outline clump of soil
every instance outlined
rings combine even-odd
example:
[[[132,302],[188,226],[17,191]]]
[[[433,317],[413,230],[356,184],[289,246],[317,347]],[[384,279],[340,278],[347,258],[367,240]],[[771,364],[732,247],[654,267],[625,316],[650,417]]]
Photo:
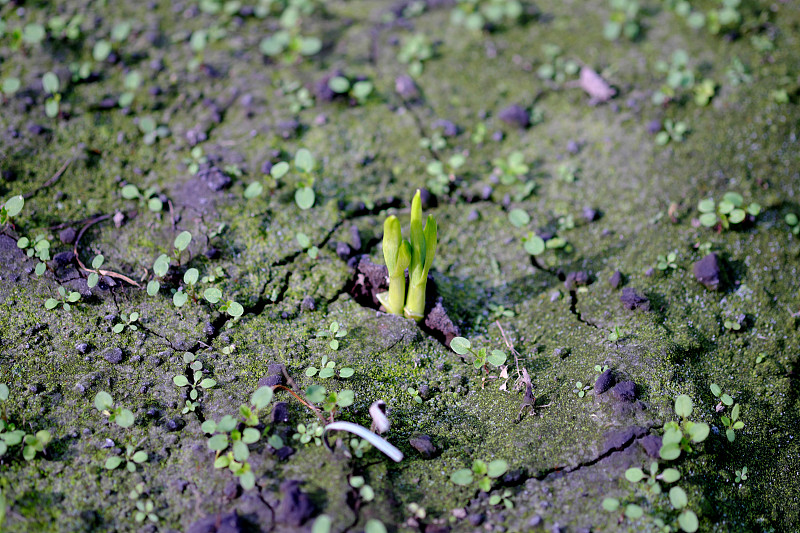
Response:
[[[345,288],[346,292],[352,296],[356,302],[365,307],[381,311],[381,305],[377,298],[377,294],[388,290],[388,271],[385,265],[377,265],[371,262],[368,256],[362,255],[352,259],[353,276]],[[426,307],[423,321],[418,324],[421,329],[449,348],[451,340],[459,335],[459,329],[449,317],[434,280],[429,275],[426,288]]]

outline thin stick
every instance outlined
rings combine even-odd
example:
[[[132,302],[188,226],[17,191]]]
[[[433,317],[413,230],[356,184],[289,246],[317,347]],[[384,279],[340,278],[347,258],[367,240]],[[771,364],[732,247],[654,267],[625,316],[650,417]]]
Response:
[[[49,187],[57,182],[74,159],[68,158],[62,165],[52,177],[43,184],[37,188],[26,194],[22,198],[29,199],[43,189]]]
[[[73,253],[81,269],[85,272],[91,273],[96,272],[105,276],[120,279],[141,289],[141,286],[137,282],[122,274],[107,270],[96,270],[88,269],[81,261],[78,254],[78,245],[82,236],[88,228],[97,223],[112,217],[110,214],[106,214],[94,218],[85,224],[78,234],[74,244]]]
[[[502,337],[507,347],[511,352],[514,356],[515,360],[517,374],[520,376],[520,372],[518,358],[518,353],[515,349],[513,345],[509,340],[506,334],[499,321],[500,320],[496,320],[495,323],[499,329]]]

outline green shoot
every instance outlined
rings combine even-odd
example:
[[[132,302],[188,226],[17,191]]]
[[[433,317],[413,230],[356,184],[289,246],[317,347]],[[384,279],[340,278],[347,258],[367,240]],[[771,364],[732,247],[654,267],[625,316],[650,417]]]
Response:
[[[386,219],[384,226],[383,247],[384,258],[389,272],[389,291],[377,295],[378,299],[390,314],[402,315],[404,306],[406,282],[405,273],[411,262],[411,244],[406,240],[402,239],[400,223],[396,216],[391,216]]]
[[[409,283],[408,294],[404,311],[406,317],[419,321],[423,318],[425,306],[425,297],[428,272],[432,264],[437,244],[437,238],[438,230],[436,222],[432,215],[428,216],[424,229],[422,223],[422,213],[420,192],[418,189],[412,201],[410,222],[411,260],[409,270]]]

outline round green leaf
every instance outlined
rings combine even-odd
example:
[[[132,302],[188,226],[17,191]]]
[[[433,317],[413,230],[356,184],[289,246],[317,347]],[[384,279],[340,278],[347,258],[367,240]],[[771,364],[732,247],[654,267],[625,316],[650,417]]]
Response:
[[[270,174],[273,179],[277,180],[281,178],[289,171],[290,167],[287,162],[281,161],[272,166],[270,170]]]
[[[746,215],[745,211],[741,209],[734,209],[729,216],[729,221],[734,224],[738,224],[744,220]]]
[[[135,185],[129,184],[122,188],[121,193],[122,197],[126,199],[138,199],[141,195],[138,189]]]
[[[228,306],[227,312],[230,316],[235,317],[239,317],[243,315],[244,310],[242,305],[235,301],[231,301]]]
[[[148,209],[152,212],[158,212],[162,211],[163,207],[163,202],[157,197],[152,197],[147,201]]]
[[[665,460],[674,460],[679,457],[681,452],[679,444],[672,443],[663,445],[660,450],[660,457]]]
[[[118,334],[122,332],[124,329],[125,325],[121,323],[117,323],[112,329],[113,332]]]
[[[173,303],[175,307],[182,307],[188,300],[188,296],[184,291],[179,291],[173,294]]]
[[[133,425],[134,421],[134,415],[130,410],[126,409],[122,409],[116,416],[115,420],[118,425],[123,428],[127,428]]]
[[[206,420],[201,426],[201,430],[205,433],[207,434],[211,434],[216,430],[217,426],[216,422],[212,420]]]
[[[155,275],[160,278],[166,275],[169,269],[170,262],[170,258],[165,254],[161,254],[154,263],[153,268]]]
[[[627,504],[625,511],[625,516],[631,519],[637,519],[643,516],[643,510],[640,506],[633,504]]]
[[[335,372],[333,368],[325,367],[326,368],[322,368],[319,372],[319,377],[325,379],[333,377],[335,374]]]
[[[98,269],[103,265],[104,261],[104,256],[102,255],[96,255],[93,259],[91,265],[92,263],[92,268],[97,269]]]
[[[264,386],[259,388],[255,391],[251,397],[251,404],[255,406],[259,410],[265,407],[269,404],[272,399],[273,395],[273,391],[269,386]]]
[[[318,516],[314,523],[312,528],[311,533],[330,533],[332,524],[331,519],[328,515],[323,514],[323,515]]]
[[[726,432],[726,436],[730,443],[735,441],[735,431],[732,429],[727,429]]]
[[[190,285],[194,285],[197,281],[199,277],[199,273],[198,269],[194,268],[189,268],[185,273],[183,277],[184,283]]]
[[[614,512],[619,508],[620,504],[619,500],[615,498],[605,498],[602,503],[603,509],[610,512]]]
[[[173,377],[173,382],[176,386],[181,387],[183,387],[189,385],[189,382],[186,376],[182,375],[177,375]]]
[[[546,247],[544,240],[540,236],[534,235],[529,238],[525,240],[523,246],[526,252],[530,254],[535,256],[540,254],[544,252]]]
[[[116,456],[112,456],[105,461],[104,468],[111,470],[115,469],[122,464],[123,460],[121,457]]]
[[[511,210],[508,216],[510,221],[512,225],[518,228],[522,227],[526,225],[530,222],[530,217],[527,212],[521,209],[516,208]]]
[[[708,424],[702,423],[695,423],[692,427],[691,431],[688,432],[692,441],[698,443],[704,441],[708,436],[710,432],[710,428]]]
[[[686,506],[688,502],[688,498],[685,492],[681,487],[675,486],[670,489],[669,494],[670,501],[672,505],[675,509],[681,509]]]
[[[456,337],[451,340],[450,347],[454,352],[460,355],[464,355],[468,353],[471,346],[470,341],[463,337]]]
[[[340,76],[334,76],[328,81],[328,86],[333,92],[341,94],[342,93],[346,93],[350,88],[350,83],[348,79],[344,77]]]
[[[7,95],[12,95],[16,93],[19,89],[21,87],[21,83],[19,79],[14,77],[10,77],[5,79],[2,84],[2,88],[0,88],[0,91]]]
[[[504,460],[492,460],[488,465],[487,475],[491,478],[496,478],[501,476],[507,472],[508,468],[508,463]]]
[[[110,43],[105,40],[100,40],[95,43],[92,51],[92,55],[95,61],[101,62],[105,60],[110,54],[112,48]]]
[[[42,81],[42,85],[45,92],[52,95],[58,93],[60,87],[60,83],[58,78],[56,74],[52,72],[48,72],[43,75]]]
[[[132,459],[135,463],[139,464],[145,462],[148,458],[148,454],[144,451],[140,450],[135,453],[132,457]]]
[[[228,435],[221,433],[213,436],[208,440],[208,445],[209,449],[216,451],[221,451],[227,448],[228,444]]]
[[[473,481],[473,472],[469,469],[460,469],[451,474],[450,481],[458,485],[470,485]]]
[[[306,234],[302,233],[297,233],[295,237],[299,245],[304,249],[310,247],[311,243],[310,240]]]
[[[205,378],[200,382],[199,386],[204,389],[209,389],[214,387],[217,383],[214,379],[209,378]]]
[[[692,510],[686,509],[678,516],[678,523],[682,530],[688,533],[692,533],[696,532],[699,527],[699,521],[696,514]]]
[[[663,471],[660,477],[666,483],[672,483],[680,479],[681,476],[679,470],[672,468],[668,468]]]
[[[214,304],[219,302],[222,296],[222,293],[219,289],[212,287],[205,289],[203,294],[204,298],[210,303]]]
[[[642,480],[645,476],[645,475],[641,468],[634,467],[626,470],[625,475],[626,479],[631,482],[636,483]]]
[[[307,37],[301,39],[300,48],[299,50],[302,56],[309,56],[317,54],[321,50],[322,46],[322,41],[315,37]]]
[[[246,187],[244,191],[244,198],[251,199],[257,197],[261,195],[263,191],[263,186],[261,182],[253,182]]]
[[[192,239],[191,233],[187,231],[183,231],[175,238],[174,243],[174,247],[179,250],[183,251],[187,248],[190,243]]]
[[[239,462],[243,462],[248,459],[250,454],[247,444],[240,440],[237,440],[233,442],[232,448],[233,450],[234,459]]]
[[[9,217],[14,217],[19,214],[23,207],[25,202],[23,196],[18,195],[10,198],[5,202],[4,206],[6,210],[6,215]]]
[[[0,401],[5,401],[8,399],[9,395],[9,389],[7,385],[3,383],[0,383]]]
[[[686,418],[690,416],[692,412],[693,408],[693,403],[691,399],[688,395],[679,395],[676,399],[674,409],[676,414],[681,417]]]
[[[113,407],[113,400],[110,394],[104,391],[100,391],[95,395],[94,402],[95,407],[98,411],[102,411]]]
[[[295,195],[295,201],[299,208],[303,210],[307,210],[313,206],[315,201],[315,193],[311,187],[303,187],[296,190]]]
[[[259,439],[261,434],[257,429],[248,427],[244,429],[242,435],[242,442],[249,444],[256,443]]]
[[[705,227],[714,227],[717,223],[717,217],[715,213],[706,213],[701,215],[699,219],[701,224]]]
[[[295,156],[294,163],[296,168],[301,172],[305,173],[309,173],[313,171],[315,166],[315,160],[313,156],[309,150],[304,148],[300,148],[297,152]]]
[[[494,366],[498,367],[504,364],[507,359],[507,355],[503,351],[499,350],[492,350],[490,354],[487,358],[487,361]]]
[[[712,393],[715,397],[719,397],[721,393],[721,389],[717,384],[713,383],[710,386]]]

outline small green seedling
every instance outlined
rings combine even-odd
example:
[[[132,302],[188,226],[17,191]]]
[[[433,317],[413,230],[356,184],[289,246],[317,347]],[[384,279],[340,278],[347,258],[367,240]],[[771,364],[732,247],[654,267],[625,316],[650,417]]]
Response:
[[[329,347],[333,350],[338,350],[340,343],[338,339],[345,337],[348,332],[346,329],[340,328],[338,321],[333,321],[329,326],[328,330],[324,330],[317,332],[316,337],[330,337]]]
[[[44,452],[44,448],[52,439],[50,432],[46,430],[42,430],[38,431],[34,434],[26,434],[24,430],[16,429],[15,425],[7,420],[6,404],[9,396],[9,389],[7,385],[0,383],[0,400],[3,404],[3,411],[0,420],[0,459],[4,456],[10,447],[23,444],[22,455],[26,461],[30,461],[34,459],[37,453]]]
[[[692,452],[691,443],[700,443],[708,437],[710,430],[709,424],[692,422],[688,420],[693,410],[693,403],[690,397],[686,395],[679,395],[675,401],[674,410],[682,419],[681,423],[672,421],[665,424],[665,430],[662,439],[662,446],[660,450],[660,457],[665,460],[674,460],[678,458],[682,451]]]
[[[748,476],[747,477],[748,468],[749,467],[745,466],[740,470],[736,470],[735,473],[736,477],[735,478],[735,482],[738,483],[747,480]]]
[[[270,189],[274,189],[277,185],[280,179],[287,174],[290,168],[289,162],[281,161],[272,165],[272,166],[269,172],[269,178],[267,182]],[[264,190],[264,185],[259,181],[250,183],[245,189],[244,194],[245,199],[251,199],[260,196]]]
[[[104,256],[100,254],[94,257],[91,263],[92,268],[94,271],[90,273],[87,279],[87,286],[91,288],[95,287],[99,281],[100,272],[98,271],[104,262]]]
[[[298,441],[302,444],[308,444],[312,442],[317,446],[321,446],[324,429],[319,423],[315,421],[307,425],[302,423],[297,425],[297,432],[293,434],[292,439]]]
[[[434,46],[430,39],[423,33],[416,33],[405,40],[397,53],[397,58],[400,63],[408,65],[408,72],[413,77],[417,77],[422,74],[424,62],[430,59],[434,56]]]
[[[44,303],[46,309],[51,310],[55,308],[59,305],[62,305],[63,309],[69,311],[72,303],[74,303],[80,300],[80,293],[73,291],[68,292],[63,286],[58,288],[59,299],[50,298],[46,299],[45,304]]]
[[[295,237],[297,241],[301,248],[307,252],[308,256],[312,259],[316,259],[319,253],[319,248],[312,244],[308,236],[304,233],[298,232]]]
[[[373,446],[365,439],[352,438],[349,443],[351,449],[354,456],[358,458],[363,457],[363,454],[369,450]]]
[[[40,261],[35,268],[35,274],[39,277],[43,275],[47,269],[46,262],[51,259],[50,251],[51,245],[50,241],[45,234],[37,234],[32,243],[27,237],[20,237],[17,243],[17,247],[26,251],[27,257],[35,257]]]
[[[471,344],[469,340],[463,337],[454,337],[450,344],[450,348],[456,353],[463,356],[469,353],[475,357],[473,364],[474,368],[479,369],[483,368],[487,370],[487,363],[495,367],[499,367],[505,363],[507,359],[505,352],[496,349],[487,354],[487,349],[484,347],[476,351],[471,348]]]
[[[609,366],[607,365],[598,365],[600,364],[594,366],[594,368],[595,372],[602,373],[606,372],[609,368]]]
[[[58,76],[52,72],[46,72],[42,79],[42,86],[45,93],[49,95],[45,101],[45,113],[48,118],[55,118],[58,114],[62,96],[60,92],[60,82]]]
[[[168,273],[170,266],[170,257],[165,254],[161,254],[155,261],[153,265],[153,272],[157,279],[154,279],[148,282],[146,289],[147,294],[151,296],[155,296],[161,288],[160,280]]]
[[[657,255],[657,268],[662,271],[665,271],[669,269],[677,269],[678,267],[677,262],[676,264],[677,254],[674,252],[670,252],[665,255]]]
[[[512,493],[510,489],[506,489],[500,494],[494,494],[490,496],[489,500],[489,504],[493,506],[498,505],[502,503],[506,509],[510,510],[514,507],[511,499]]]
[[[112,329],[114,333],[119,334],[123,332],[126,327],[131,331],[137,331],[138,327],[135,323],[139,317],[139,312],[133,312],[129,315],[121,312],[120,317],[121,322],[116,324]]]
[[[701,224],[705,227],[721,227],[727,230],[731,227],[731,224],[738,224],[744,221],[748,215],[755,217],[760,213],[761,209],[760,204],[753,202],[745,207],[743,197],[738,193],[732,192],[728,192],[723,195],[723,200],[716,204],[713,198],[704,199],[698,203],[698,209],[701,214],[699,219]]]
[[[430,162],[426,167],[426,172],[431,176],[426,183],[429,190],[436,195],[443,195],[449,192],[451,184],[455,182],[458,169],[462,167],[466,161],[464,154],[454,154],[444,162],[437,160]]]
[[[355,102],[362,105],[366,102],[373,91],[374,87],[372,82],[367,80],[358,80],[354,82],[343,76],[334,76],[328,81],[328,86],[334,93],[349,96]]]
[[[737,332],[741,330],[741,324],[739,320],[735,318],[731,319],[725,319],[723,323],[724,328],[729,331],[733,332]]]
[[[610,0],[612,11],[609,20],[604,24],[603,35],[607,40],[614,41],[623,35],[630,40],[634,40],[639,36],[641,29],[639,18],[639,14],[640,6],[638,0]]]
[[[784,218],[785,222],[790,226],[790,230],[792,234],[796,235],[800,234],[800,220],[797,215],[798,214],[792,213],[787,213]]]
[[[474,460],[471,470],[466,468],[457,470],[450,476],[450,480],[455,484],[463,486],[470,485],[478,478],[478,488],[484,492],[489,492],[491,489],[492,480],[501,477],[508,469],[508,465],[506,461],[502,460],[494,460],[488,463],[478,459]]]
[[[656,134],[655,141],[657,145],[662,146],[668,144],[670,141],[675,142],[682,142],[689,131],[689,128],[687,124],[681,121],[674,121],[670,119],[665,119],[663,127],[664,129]]]
[[[179,234],[178,234],[174,240],[174,256],[179,266],[181,263],[181,258],[182,254],[188,247],[192,239],[191,233],[187,231],[183,231]]]
[[[393,215],[387,218],[384,224],[383,247],[383,253],[389,276],[389,290],[378,294],[377,298],[389,314],[402,315],[405,303],[406,281],[405,272],[411,261],[411,244],[401,236],[401,226],[398,219]]]
[[[423,399],[422,398],[419,394],[418,390],[412,387],[407,387],[406,392],[410,395],[411,395],[415,402],[419,404],[423,403]]]
[[[490,303],[487,304],[490,315],[492,322],[504,318],[510,318],[516,316],[516,313],[511,309],[506,308],[502,305]]]
[[[375,496],[374,491],[370,485],[366,484],[363,476],[351,476],[349,483],[352,488],[358,491],[358,495],[362,498],[363,501],[368,502],[373,500]]]
[[[309,377],[313,377],[317,375],[323,379],[331,378],[336,376],[336,362],[328,359],[327,355],[323,355],[320,367],[318,368],[313,366],[309,367],[305,370],[305,375]],[[345,379],[351,377],[354,373],[354,369],[347,367],[345,367],[338,370],[339,377]]]
[[[577,381],[574,388],[572,392],[580,398],[585,397],[586,393],[592,388],[591,385],[586,384],[584,385],[581,381]]]
[[[233,475],[237,476],[243,489],[248,490],[255,486],[255,476],[247,460],[250,456],[248,445],[257,442],[261,436],[261,432],[255,428],[259,423],[258,413],[271,402],[273,395],[272,387],[264,386],[256,390],[251,396],[249,405],[241,404],[239,410],[239,419],[230,415],[226,415],[218,422],[207,420],[200,426],[203,432],[212,436],[208,440],[208,447],[216,452],[214,467],[218,469],[228,468]],[[241,432],[237,428],[242,424],[246,426]],[[232,450],[223,454],[230,446]]]
[[[18,195],[10,198],[6,201],[0,209],[0,225],[13,225],[13,220],[21,211],[24,206],[25,201],[22,195]]]
[[[713,395],[720,400],[718,404],[715,408],[716,412],[719,412],[725,409],[725,406],[732,406],[734,402],[733,398],[729,395],[722,392],[721,388],[717,384],[713,383],[710,386]]]
[[[625,473],[625,478],[632,483],[637,483],[645,479],[651,493],[655,495],[663,493],[659,481],[666,483],[673,483],[679,480],[681,476],[679,470],[672,468],[667,468],[662,473],[658,473],[658,463],[654,461],[650,463],[649,474],[645,473],[642,469],[637,467],[629,468]]]
[[[201,361],[197,360],[195,354],[186,351],[183,355],[183,362],[188,365],[187,374],[191,373],[191,382],[184,373],[173,376],[173,383],[179,387],[184,387],[188,386],[191,388],[186,405],[183,410],[184,414],[190,411],[194,411],[197,406],[196,399],[197,401],[199,393],[197,389],[206,390],[213,388],[217,383],[213,378],[203,378],[203,365]]]
[[[316,167],[316,161],[312,153],[308,149],[300,148],[295,155],[294,164],[295,169],[304,177],[295,193],[294,197],[296,205],[302,210],[310,209],[315,204],[315,193],[313,189],[314,179],[313,172]]]
[[[195,287],[199,277],[199,271],[195,268],[190,268],[184,273],[183,280],[186,286],[189,290],[189,294],[179,288],[173,295],[173,302],[174,306],[179,308],[186,304],[190,295],[196,302],[196,292]]]
[[[145,189],[142,193],[134,184],[129,184],[122,187],[121,194],[123,198],[131,200],[138,200],[141,205],[145,205],[146,203],[148,209],[153,212],[161,212],[163,208],[163,203],[159,197],[158,190],[152,187]]]
[[[488,1],[476,0],[458,0],[455,8],[451,11],[450,22],[455,25],[459,25],[474,31],[484,30],[489,24],[493,28],[501,27],[505,23],[514,24],[524,13],[523,3],[518,0],[492,0]]]
[[[109,422],[114,422],[120,427],[127,428],[133,425],[134,421],[134,415],[130,410],[119,407],[115,407],[111,395],[104,391],[100,391],[95,395],[94,402],[94,406],[100,413],[109,418]]]
[[[326,395],[326,388],[319,386],[310,386],[306,392],[306,397],[310,403],[322,403],[322,410],[328,413],[332,419],[338,409],[345,408],[351,406],[354,402],[354,391],[347,389],[338,392],[328,392]]]
[[[616,342],[621,338],[623,334],[618,326],[615,326],[609,334],[607,339],[611,342]]]
[[[740,413],[740,405],[737,403],[732,406],[730,417],[725,415],[721,416],[721,420],[726,429],[726,436],[730,443],[735,441],[735,430],[743,429],[744,423],[739,419]]]
[[[494,166],[493,175],[497,176],[501,184],[506,185],[514,185],[523,180],[530,170],[530,167],[525,162],[524,154],[519,151],[513,151],[506,159],[500,158],[496,158],[491,162]]]
[[[142,499],[141,497],[145,492],[145,488],[144,483],[140,482],[131,491],[128,496],[130,500],[136,501],[135,505],[136,511],[134,514],[134,518],[136,522],[140,523],[148,520],[153,523],[159,522],[159,518],[154,510],[154,503],[148,498]]]
[[[127,445],[125,455],[124,457],[118,456],[112,456],[107,459],[104,465],[107,470],[113,470],[119,467],[124,462],[128,471],[132,473],[136,471],[136,465],[143,463],[148,460],[148,453],[142,450],[136,450],[136,447],[131,445]]]
[[[220,311],[226,313],[235,320],[239,319],[244,313],[244,309],[242,305],[235,301],[231,300],[228,300],[223,302],[219,308]]]

